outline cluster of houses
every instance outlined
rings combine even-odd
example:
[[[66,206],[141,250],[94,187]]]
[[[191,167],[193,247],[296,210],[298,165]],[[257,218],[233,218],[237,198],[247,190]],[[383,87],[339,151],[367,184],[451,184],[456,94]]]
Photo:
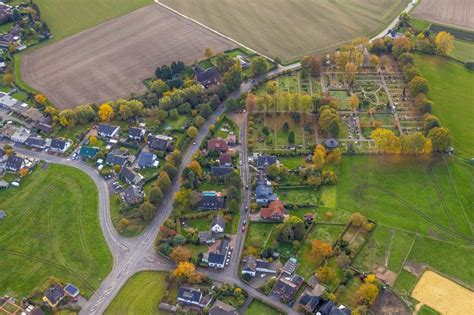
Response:
[[[14,142],[18,144],[22,144],[33,149],[46,150],[53,152],[61,153],[65,153],[71,146],[72,142],[66,139],[56,138],[44,138],[36,133],[25,127],[19,126],[21,127],[11,124],[6,124],[0,131],[3,138]]]
[[[198,233],[199,239],[199,243],[204,244],[210,246],[208,252],[203,254],[202,263],[206,266],[217,269],[222,269],[229,264],[232,251],[229,240],[226,238],[225,233],[226,219],[221,215],[216,215],[213,219],[211,223],[209,231],[202,231]]]
[[[36,164],[36,159],[29,157],[25,157],[18,155],[7,155],[3,149],[0,149],[0,176],[6,172],[15,174],[19,174],[21,169],[26,171],[22,176],[26,175]],[[4,180],[0,179],[0,189],[4,189],[9,187],[11,185],[17,188],[20,184],[18,179],[13,180],[12,182],[8,182]]]
[[[64,286],[57,284],[52,286],[44,293],[43,297],[43,301],[48,304],[52,308],[56,308],[64,299],[69,298],[74,299],[78,297],[80,293],[79,289],[73,285],[69,283]]]
[[[17,304],[16,300],[9,296],[0,297],[0,314],[11,314],[34,315],[43,315],[44,313],[41,308],[31,303],[27,300],[23,300],[20,304]]]
[[[213,299],[211,293],[205,292],[198,287],[186,286],[182,286],[179,288],[177,301],[180,306],[187,307],[191,311],[201,312],[203,308],[208,308],[208,315],[238,315],[237,309],[232,306],[220,300],[216,300],[212,303]],[[163,303],[158,307],[169,312],[176,312],[177,308],[176,306],[164,305]]]

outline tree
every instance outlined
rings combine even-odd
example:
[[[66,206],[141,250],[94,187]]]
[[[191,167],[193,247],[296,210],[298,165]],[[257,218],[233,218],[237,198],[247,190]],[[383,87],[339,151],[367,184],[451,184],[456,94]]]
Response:
[[[325,258],[331,255],[333,252],[331,245],[327,243],[320,240],[313,240],[312,243],[312,248],[311,253],[315,258],[320,259]]]
[[[322,110],[318,121],[320,128],[328,133],[332,136],[337,137],[339,132],[339,125],[340,121],[339,116],[336,110],[332,108],[327,107]]]
[[[214,56],[215,55],[214,51],[210,48],[206,48],[204,54],[204,55],[206,58],[210,58]]]
[[[160,188],[161,187],[155,186],[150,190],[149,197],[149,202],[156,206],[158,206],[160,203],[163,197],[163,193]]]
[[[375,55],[371,55],[369,61],[370,59],[370,63],[375,67],[377,67],[379,65],[380,61],[379,57]]]
[[[105,104],[100,105],[98,114],[101,121],[105,122],[109,122],[113,117],[114,115],[114,111],[111,105],[107,103],[103,103]]]
[[[162,97],[163,93],[169,90],[169,88],[166,83],[162,80],[160,79],[156,79],[158,80],[155,80],[151,83],[150,88],[153,92],[157,94],[158,97]]]
[[[65,109],[60,112],[58,116],[59,118],[60,124],[64,127],[72,127],[76,124],[77,120],[75,112],[69,109]]]
[[[408,88],[412,96],[416,97],[418,94],[422,93],[427,94],[429,90],[429,86],[428,83],[423,77],[419,76],[415,76],[408,84]]]
[[[401,152],[407,154],[428,154],[432,151],[428,148],[432,145],[427,144],[428,139],[420,132],[416,132],[400,136],[401,146]]]
[[[178,264],[181,262],[186,262],[190,260],[192,256],[192,254],[190,250],[182,246],[177,246],[175,247],[174,247],[170,255],[171,259],[177,263]]]
[[[192,126],[190,126],[187,130],[187,136],[192,139],[195,139],[196,138],[198,133],[198,129],[196,127]]]
[[[318,144],[313,152],[312,161],[314,163],[314,167],[319,170],[320,169],[322,169],[325,163],[326,152],[324,147],[320,144]]]
[[[254,111],[256,107],[257,98],[255,94],[249,93],[246,98],[245,103],[246,108],[249,113],[250,111],[250,113]]]
[[[358,228],[364,227],[367,223],[368,221],[366,217],[359,213],[353,213],[351,216],[350,220],[350,224]]]
[[[26,167],[22,168],[19,170],[19,174],[22,178],[23,177],[27,175],[29,171],[28,168],[24,168]]]
[[[261,75],[267,72],[269,68],[268,62],[267,61],[264,57],[260,56],[258,56],[252,60],[250,67],[251,73],[256,77]]]
[[[156,208],[150,203],[145,201],[145,202],[142,203],[138,209],[138,212],[142,220],[146,222],[150,221],[154,216],[156,212]]]
[[[442,56],[448,56],[452,53],[454,46],[454,36],[447,32],[443,31],[441,31],[436,35],[435,40],[436,54]]]
[[[310,73],[310,75],[314,77],[319,75],[321,71],[322,67],[322,62],[320,57],[316,55],[308,55],[303,58],[302,64],[305,69]]]
[[[325,284],[327,284],[331,282],[334,277],[334,273],[330,267],[326,266],[322,267],[321,267],[316,270],[316,276],[318,279],[320,281]]]
[[[435,115],[427,114],[424,117],[424,129],[427,134],[431,129],[438,127],[442,127],[441,126],[439,119]]]
[[[394,39],[393,42],[392,48],[392,52],[395,57],[397,57],[403,53],[407,53],[410,52],[411,48],[411,44],[410,40],[406,37],[405,36],[401,36]]]
[[[267,84],[267,89],[266,87],[267,93],[272,95],[276,93],[278,89],[278,82],[274,80],[270,80]]]
[[[352,84],[355,78],[355,74],[357,70],[357,65],[351,62],[348,62],[345,66],[345,74],[346,78],[352,86]]]
[[[363,283],[359,288],[355,294],[354,299],[356,303],[356,304],[363,305],[372,305],[375,301],[378,295],[379,291],[376,285],[369,283]]]
[[[175,277],[180,277],[185,278],[188,282],[192,284],[195,283],[200,283],[204,280],[203,279],[202,275],[198,272],[197,272],[195,267],[193,263],[187,262],[180,262],[176,268],[172,273]]]
[[[295,135],[293,130],[291,130],[288,135],[288,143],[291,144],[289,145],[294,144],[295,140]]]
[[[342,156],[342,152],[340,148],[336,148],[326,156],[326,161],[327,163],[331,163],[335,165],[339,165],[341,162]]]
[[[116,174],[120,173],[121,169],[121,166],[116,164],[116,165],[113,166],[114,171]]]
[[[226,54],[220,53],[219,55],[218,53],[214,59],[214,65],[215,63],[217,69],[220,73],[224,73],[231,69],[231,68],[235,63],[235,61],[230,56]]]
[[[353,94],[350,99],[350,103],[352,108],[354,111],[358,109],[359,107],[360,102],[359,97],[355,94]]]
[[[415,99],[415,106],[423,113],[430,113],[432,110],[433,102],[430,101],[424,93],[421,93],[417,95]]]
[[[192,160],[188,166],[187,167],[188,169],[198,176],[201,176],[202,174],[202,170],[201,166],[197,160]]]
[[[45,104],[46,100],[46,97],[42,94],[36,94],[34,98],[35,98],[35,101],[39,104],[43,104],[41,105]]]
[[[377,148],[380,153],[385,153],[396,154],[400,153],[400,139],[395,135],[393,131],[386,129],[378,128],[371,132],[371,137],[374,141]]]
[[[96,136],[90,136],[89,139],[89,144],[92,146],[96,146],[98,142],[98,140]]]
[[[166,192],[170,186],[171,185],[171,181],[167,173],[165,172],[161,172],[156,182],[156,185],[160,188],[162,192]]]
[[[195,122],[196,126],[201,127],[205,124],[206,120],[206,119],[201,116],[198,115],[195,119]]]
[[[428,136],[431,139],[432,143],[432,148],[434,151],[443,152],[449,149],[452,145],[452,136],[449,130],[445,128],[441,127],[435,127],[429,131]]]
[[[4,84],[8,86],[12,84],[13,82],[13,75],[9,73],[8,73],[4,75],[3,80]]]
[[[225,83],[229,90],[234,90],[238,88],[242,82],[243,80],[243,75],[241,66],[239,62],[236,62],[232,68],[224,74],[224,80],[223,78],[224,85]]]

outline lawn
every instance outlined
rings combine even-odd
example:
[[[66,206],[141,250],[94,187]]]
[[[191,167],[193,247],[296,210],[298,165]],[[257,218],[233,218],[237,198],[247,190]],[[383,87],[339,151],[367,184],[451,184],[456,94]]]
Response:
[[[337,208],[354,212],[360,212],[384,227],[378,228],[362,253],[357,259],[357,264],[370,268],[371,263],[364,262],[363,255],[373,255],[365,259],[381,264],[384,260],[386,245],[391,241],[390,229],[396,230],[388,264],[398,272],[412,242],[416,232],[419,236],[408,258],[409,261],[428,264],[433,268],[472,287],[474,283],[474,273],[468,262],[474,260],[472,248],[473,236],[471,224],[474,220],[472,211],[468,211],[474,202],[472,191],[474,168],[460,161],[439,158],[381,157],[345,157],[341,166],[337,188]]]
[[[296,169],[300,166],[304,167],[306,165],[306,161],[305,156],[281,156],[283,157],[278,157],[278,160],[285,166],[290,169]]]
[[[263,249],[270,237],[270,235],[273,229],[273,224],[269,223],[261,223],[253,222],[248,226],[249,230],[245,242],[245,246],[246,248],[250,246],[259,249]]]
[[[442,125],[450,129],[454,138],[454,148],[468,158],[474,157],[474,140],[472,126],[474,126],[474,93],[471,92],[474,85],[474,71],[469,70],[462,65],[454,61],[439,57],[423,55],[415,55],[415,61],[417,68],[428,81],[430,86],[429,97],[434,101],[434,114],[439,117]]]
[[[375,35],[388,25],[406,6],[408,0],[384,0],[367,2],[363,0],[333,1],[317,0],[291,1],[282,0],[262,1],[205,0],[201,1],[176,0],[164,0],[163,3],[171,7],[262,53],[274,57],[278,56],[285,62],[296,60],[309,53],[326,50],[331,47],[339,46],[358,36],[366,36]]]
[[[319,194],[317,188],[309,187],[305,188],[283,189],[277,189],[276,193],[279,197],[284,203],[290,203],[294,204],[309,203],[316,206],[319,202]]]
[[[270,306],[258,300],[253,300],[249,307],[246,311],[245,314],[252,315],[256,314],[263,315],[271,315],[282,314]]]
[[[474,43],[462,40],[455,40],[454,43],[454,50],[452,54],[452,57],[456,59],[460,60],[464,62],[470,60],[474,60]]]
[[[195,219],[187,221],[187,226],[191,227],[199,231],[209,231],[211,223],[211,221],[208,217],[204,217],[204,218]]]
[[[117,17],[124,15],[141,7],[152,4],[152,0],[38,0],[34,2],[39,5],[41,11],[42,19],[47,23],[53,34],[55,40],[59,40],[90,28]]]
[[[73,168],[50,164],[45,171],[39,168],[24,180],[20,188],[0,191],[0,208],[7,212],[7,216],[0,224],[0,269],[9,271],[0,273],[0,295],[7,294],[18,297],[28,296],[32,290],[45,282],[50,276],[54,276],[64,282],[71,282],[78,286],[83,294],[88,298],[97,288],[101,281],[109,272],[112,266],[112,258],[101,232],[98,216],[98,194],[95,184],[87,175]]]
[[[105,312],[105,314],[168,314],[165,312],[158,310],[158,304],[165,294],[166,288],[166,273],[162,272],[145,271],[136,274],[128,280],[114,299]]]

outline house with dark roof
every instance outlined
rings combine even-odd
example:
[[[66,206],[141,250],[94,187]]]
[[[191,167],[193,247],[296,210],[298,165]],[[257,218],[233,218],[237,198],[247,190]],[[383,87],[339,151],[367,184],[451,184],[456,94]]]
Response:
[[[211,232],[209,231],[202,231],[198,233],[199,243],[201,244],[205,244],[209,245],[214,243],[215,242],[215,238],[213,237]]]
[[[49,288],[45,293],[43,297],[43,301],[48,303],[53,308],[57,306],[65,296],[65,293],[62,287],[59,284]]]
[[[46,141],[42,138],[36,135],[31,135],[25,142],[24,144],[28,146],[33,148],[44,149],[46,146]]]
[[[15,173],[19,171],[20,169],[24,167],[25,163],[22,157],[11,155],[13,156],[9,156],[5,164],[5,169],[8,171],[15,172]]]
[[[200,199],[198,203],[198,210],[214,210],[223,209],[225,205],[225,198],[220,192],[210,191],[205,191],[201,193],[201,195]]]
[[[219,165],[222,166],[232,166],[232,158],[230,154],[224,153],[220,155],[219,160]]]
[[[154,168],[158,167],[159,163],[159,160],[158,160],[156,155],[152,153],[143,151],[141,151],[138,157],[138,166],[143,169],[148,168]]]
[[[234,170],[234,168],[233,167],[225,166],[211,166],[211,174],[216,177],[222,177],[231,174]]]
[[[79,151],[79,156],[86,158],[92,158],[99,152],[99,148],[86,146],[81,146],[80,150]]]
[[[221,215],[217,215],[212,219],[210,230],[214,236],[220,235],[224,233],[226,222],[223,216]]]
[[[271,201],[268,206],[269,207],[262,207],[259,214],[261,219],[263,220],[280,222],[284,220],[286,213],[286,211],[283,204],[280,200],[274,200],[276,201]]]
[[[269,274],[276,274],[277,270],[273,267],[271,263],[264,259],[257,259],[253,256],[248,256],[244,258],[243,263],[242,270],[242,274],[248,274],[253,277],[255,277],[256,273]]]
[[[196,306],[202,308],[207,307],[210,303],[212,301],[212,297],[210,295],[206,295],[198,288],[189,287],[185,286],[181,286],[178,291],[178,297],[177,299],[179,304],[182,304],[190,306]]]
[[[130,140],[134,140],[139,141],[143,139],[146,133],[146,130],[142,128],[134,127],[129,128],[128,137]]]
[[[237,139],[236,135],[232,134],[231,134],[227,136],[226,140],[229,147],[233,147],[237,145]]]
[[[320,315],[351,315],[351,312],[352,313],[350,309],[343,305],[341,305],[337,306],[333,301],[328,301],[322,305],[315,314]]]
[[[277,163],[277,159],[276,156],[262,155],[261,155],[257,157],[257,159],[256,163],[258,168],[266,168],[266,167]]]
[[[307,292],[306,292],[304,293],[303,293],[299,301],[299,306],[304,310],[309,313],[313,314],[318,307],[322,304],[323,300],[320,296],[314,296]]]
[[[128,162],[128,158],[122,155],[118,155],[114,153],[108,153],[106,157],[106,164],[111,166],[116,165],[118,165],[122,167]]]
[[[280,276],[272,290],[272,294],[278,296],[285,301],[291,301],[297,292],[304,282],[304,279],[298,275],[294,274],[291,276],[286,277],[284,276]]]
[[[207,149],[208,151],[215,150],[220,152],[223,153],[227,152],[228,148],[227,142],[223,139],[217,138],[219,139],[212,139],[208,140],[207,145]]]
[[[214,68],[210,68],[204,71],[201,68],[197,67],[195,69],[195,77],[196,81],[200,83],[203,87],[208,88],[215,85],[218,85],[221,79],[221,76],[218,71]]]
[[[216,251],[214,252],[210,252],[204,255],[203,260],[203,261],[208,263],[209,267],[217,268],[221,269],[224,268],[225,264],[225,260],[228,254],[230,246],[228,240],[224,239],[222,239],[219,244]]]
[[[126,167],[123,167],[120,172],[119,175],[120,178],[124,180],[125,180],[126,183],[130,185],[137,185],[141,183],[144,179],[144,178],[141,174],[137,173],[130,169]]]
[[[230,305],[219,300],[216,300],[212,306],[209,310],[209,315],[237,315],[238,313],[234,307]]]
[[[142,188],[138,186],[134,185],[129,185],[121,194],[122,199],[126,205],[132,205],[141,203],[144,199],[145,194]]]
[[[107,138],[113,138],[118,134],[120,127],[121,126],[117,126],[106,124],[99,124],[98,127],[97,132],[100,137]]]
[[[0,2],[0,24],[4,24],[10,22],[12,19],[12,7],[9,5],[2,2]]]
[[[73,298],[76,298],[79,294],[80,293],[79,289],[75,286],[69,283],[64,288],[65,293],[69,296]]]
[[[279,198],[273,192],[273,191],[272,187],[265,184],[260,184],[256,186],[256,191],[255,195],[256,203],[261,206],[267,206],[270,202],[275,201]]]
[[[53,130],[53,126],[45,122],[40,122],[36,124],[35,127],[38,131],[41,131],[47,134],[50,134]]]
[[[287,260],[287,261],[283,267],[282,271],[282,275],[287,276],[291,276],[296,270],[298,266],[298,262],[296,258],[292,257],[291,258]]]
[[[71,142],[66,140],[58,139],[52,139],[50,146],[51,151],[59,152],[62,153],[66,152],[71,145]]]

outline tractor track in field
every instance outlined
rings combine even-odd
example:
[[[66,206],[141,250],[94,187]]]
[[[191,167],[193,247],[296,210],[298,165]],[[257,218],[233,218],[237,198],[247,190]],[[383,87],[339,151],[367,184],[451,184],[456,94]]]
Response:
[[[412,211],[427,222],[433,225],[442,231],[456,238],[466,241],[470,243],[474,243],[474,239],[463,234],[456,232],[432,219],[430,215],[427,214],[389,189],[376,185],[365,183],[358,186],[353,190],[352,194],[355,201],[359,201],[371,202],[367,197],[366,199],[364,192],[368,189],[373,189],[385,194],[391,197]]]

